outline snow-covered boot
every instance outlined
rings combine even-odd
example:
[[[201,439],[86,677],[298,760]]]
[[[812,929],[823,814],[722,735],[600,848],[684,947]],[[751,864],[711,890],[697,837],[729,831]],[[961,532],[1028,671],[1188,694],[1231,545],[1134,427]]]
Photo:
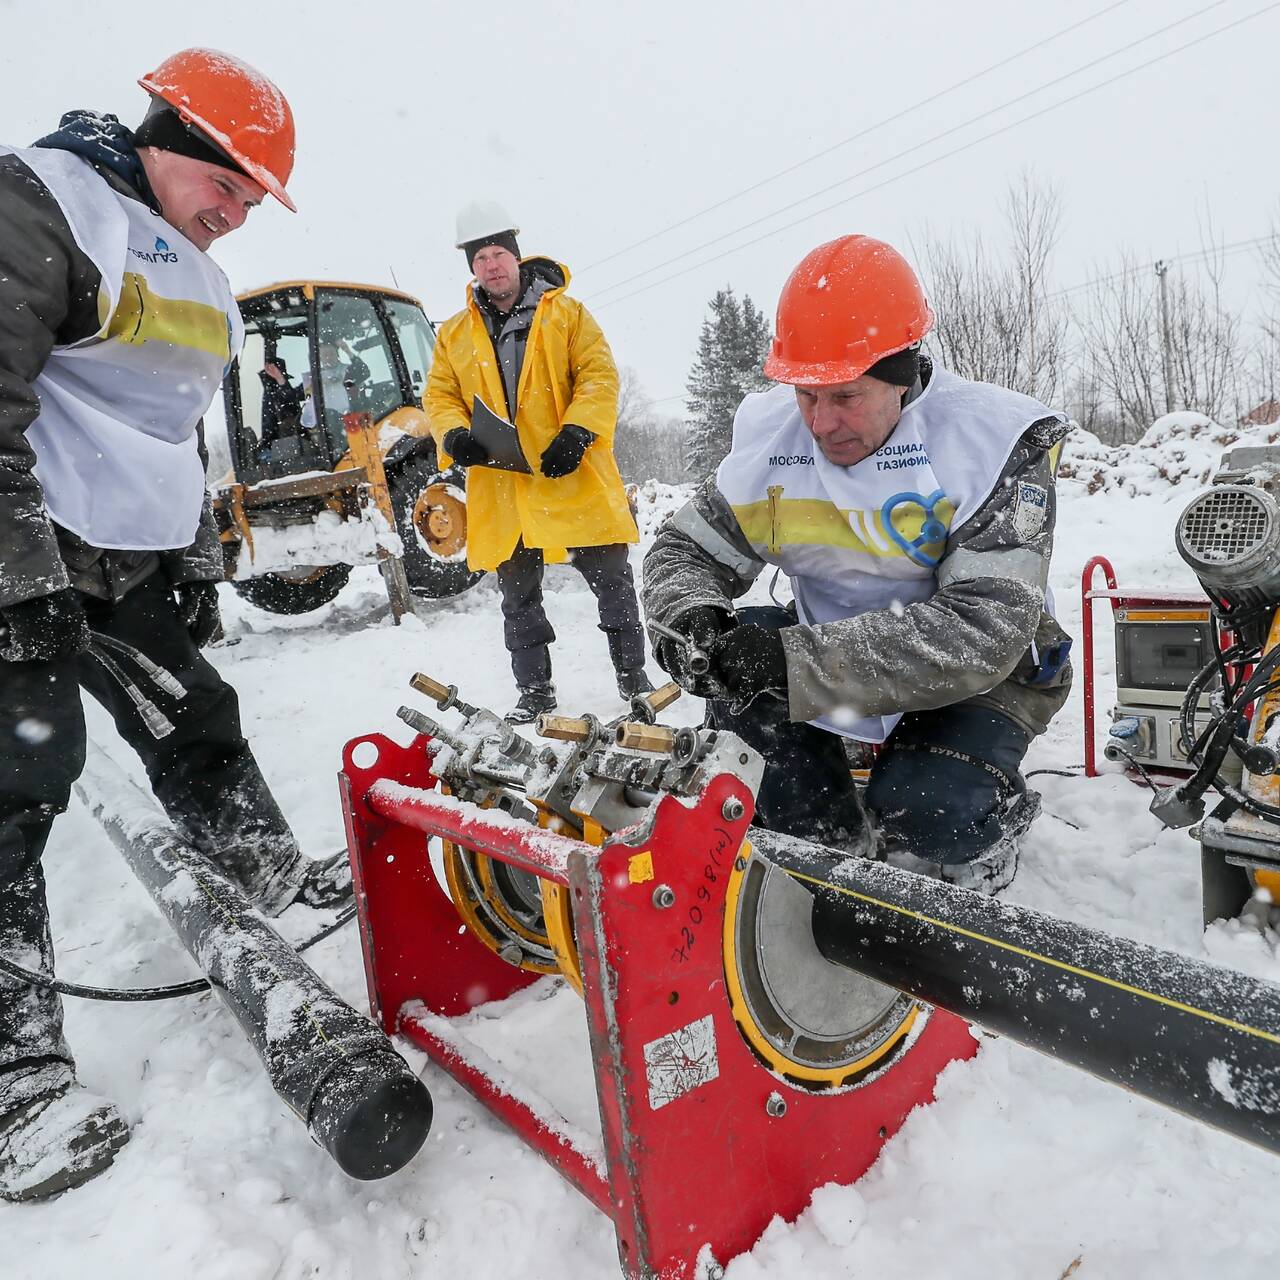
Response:
[[[1001,817],[1002,834],[1000,839],[977,857],[967,862],[947,864],[941,867],[941,878],[946,882],[991,896],[998,894],[1011,883],[1016,873],[1022,838],[1041,811],[1041,797],[1037,791],[1025,790],[1014,796]]]
[[[643,667],[633,670],[626,670],[617,672],[617,686],[620,696],[625,700],[629,701],[635,697],[652,691],[654,687]]]
[[[42,1200],[81,1184],[107,1169],[129,1138],[129,1127],[114,1103],[73,1082],[55,1092],[41,1096],[0,1117],[0,1198],[15,1201]]]
[[[354,891],[349,855],[345,849],[327,858],[309,861],[305,878],[295,901],[315,909],[327,909],[341,906],[350,900]]]
[[[942,865],[939,869],[941,879],[950,884],[993,897],[1008,886],[1016,874],[1021,837],[1005,835],[994,845],[977,857],[969,861]]]
[[[539,715],[553,711],[557,705],[556,691],[553,684],[522,686],[516,706],[503,717],[506,722],[512,724],[528,724],[534,722]]]
[[[990,896],[996,895],[1011,883],[1016,873],[1022,838],[1041,811],[1040,793],[1028,790],[1017,793],[1009,803],[1001,819],[1002,834],[996,842],[970,861],[942,864],[928,860],[891,845],[886,848],[885,858],[890,864],[906,870],[940,879],[951,884]]]
[[[277,869],[253,899],[253,905],[267,917],[275,918],[296,902],[312,908],[321,909],[339,906],[352,897],[353,885],[348,854],[344,850],[323,859],[312,860],[299,853],[287,863]]]

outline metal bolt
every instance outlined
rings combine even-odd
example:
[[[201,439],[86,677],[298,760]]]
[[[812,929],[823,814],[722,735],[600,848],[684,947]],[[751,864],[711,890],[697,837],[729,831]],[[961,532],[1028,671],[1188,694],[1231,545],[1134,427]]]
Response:
[[[786,1100],[776,1091],[768,1096],[765,1105],[766,1113],[773,1118],[779,1118],[785,1115],[787,1108]]]
[[[665,884],[659,884],[653,891],[652,900],[654,907],[660,909],[667,909],[674,905],[676,896],[672,888]]]
[[[739,798],[730,796],[722,805],[722,816],[726,821],[735,822],[742,818],[745,811],[745,806]]]
[[[735,858],[734,867],[736,871],[740,872],[746,869],[747,860],[740,855]]]

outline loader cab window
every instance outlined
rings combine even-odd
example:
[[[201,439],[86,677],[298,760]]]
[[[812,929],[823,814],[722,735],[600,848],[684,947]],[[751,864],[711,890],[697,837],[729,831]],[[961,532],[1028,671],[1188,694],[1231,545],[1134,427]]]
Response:
[[[302,420],[305,400],[304,381],[311,360],[306,309],[301,305],[294,310],[276,307],[267,315],[246,318],[245,344],[238,359],[240,423],[235,447],[237,472],[245,479],[271,478],[314,469],[327,469],[329,463],[323,442],[307,431]]]
[[[420,308],[407,302],[387,298],[384,305],[401,348],[410,384],[411,394],[415,403],[420,403],[425,389],[426,378],[430,368],[435,338],[434,331]]]
[[[317,388],[309,376],[305,388],[308,398],[303,414],[313,422],[322,421],[336,460],[347,450],[343,415],[349,412],[369,412],[376,422],[404,404],[392,353],[375,307],[367,297],[321,291],[317,296],[317,355],[319,384]]]

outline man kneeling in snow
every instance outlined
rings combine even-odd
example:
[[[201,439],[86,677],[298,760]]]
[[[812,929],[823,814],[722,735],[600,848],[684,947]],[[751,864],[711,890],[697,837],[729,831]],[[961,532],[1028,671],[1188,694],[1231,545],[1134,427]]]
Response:
[[[710,657],[709,673],[692,674],[689,647],[670,637],[656,641],[657,661],[688,690],[709,699],[708,724],[739,734],[767,759],[755,818],[762,826],[893,862],[981,892],[998,893],[1015,875],[1020,835],[1039,811],[1018,770],[1029,744],[1065,702],[1070,684],[1069,641],[1045,606],[1055,509],[1050,452],[1068,431],[1065,418],[1024,395],[950,374],[919,353],[933,319],[913,270],[891,246],[860,235],[821,245],[803,260],[783,287],[766,375],[784,385],[747,397],[734,416],[732,452],[659,534],[644,562],[643,601],[648,618],[680,633]],[[737,610],[732,605],[768,563],[790,578],[794,605]],[[883,744],[865,794],[875,831],[850,778],[842,737]]]
[[[101,701],[145,765],[156,795],[182,832],[271,915],[298,899],[319,907],[351,896],[346,857],[313,862],[303,857],[242,735],[235,693],[198,652],[217,631],[222,558],[206,490],[197,428],[243,338],[239,312],[225,277],[206,252],[215,240],[240,226],[268,192],[292,209],[284,187],[293,163],[294,129],[289,107],[276,87],[249,67],[212,50],[193,49],[174,55],[143,81],[153,105],[135,134],[110,117],[71,112],[58,131],[25,151],[0,147],[0,953],[28,969],[50,970],[53,958],[40,860],[54,816],[65,808],[85,758],[85,730],[77,683]],[[76,1084],[57,995],[0,973],[0,1198],[35,1199],[72,1187],[106,1168],[129,1133],[116,1106]]]

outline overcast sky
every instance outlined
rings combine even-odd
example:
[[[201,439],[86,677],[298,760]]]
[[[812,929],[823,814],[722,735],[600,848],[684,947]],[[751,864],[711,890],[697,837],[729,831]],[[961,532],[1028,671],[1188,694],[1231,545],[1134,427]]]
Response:
[[[502,199],[520,224],[522,252],[547,254],[570,266],[574,291],[598,315],[620,364],[633,366],[662,411],[676,413],[707,299],[728,283],[771,313],[786,273],[814,245],[851,230],[877,235],[908,249],[912,233],[979,227],[997,235],[1006,183],[1024,165],[1063,189],[1067,216],[1054,270],[1059,287],[1076,284],[1126,246],[1141,261],[1198,250],[1207,207],[1219,238],[1229,244],[1265,234],[1280,197],[1280,108],[1275,87],[1280,0],[1098,0],[1074,6],[991,0],[907,5],[826,0],[517,4],[240,3],[205,4],[0,1],[0,138],[19,146],[54,127],[62,110],[89,106],[137,123],[147,100],[134,81],[170,52],[197,43],[224,49],[258,66],[283,88],[294,106],[299,142],[292,215],[270,202],[214,251],[237,289],[300,276],[393,283],[418,295],[436,321],[458,309],[469,272],[453,243],[457,206],[477,196]],[[638,248],[627,247],[794,165],[793,171]],[[1247,301],[1253,259],[1242,253],[1228,259],[1233,297]],[[1082,97],[948,156],[974,140],[1090,88]],[[1101,16],[1021,57],[1022,50],[1095,13]],[[988,111],[993,113],[935,142],[929,140]],[[1143,70],[1122,72],[1190,43]]]

